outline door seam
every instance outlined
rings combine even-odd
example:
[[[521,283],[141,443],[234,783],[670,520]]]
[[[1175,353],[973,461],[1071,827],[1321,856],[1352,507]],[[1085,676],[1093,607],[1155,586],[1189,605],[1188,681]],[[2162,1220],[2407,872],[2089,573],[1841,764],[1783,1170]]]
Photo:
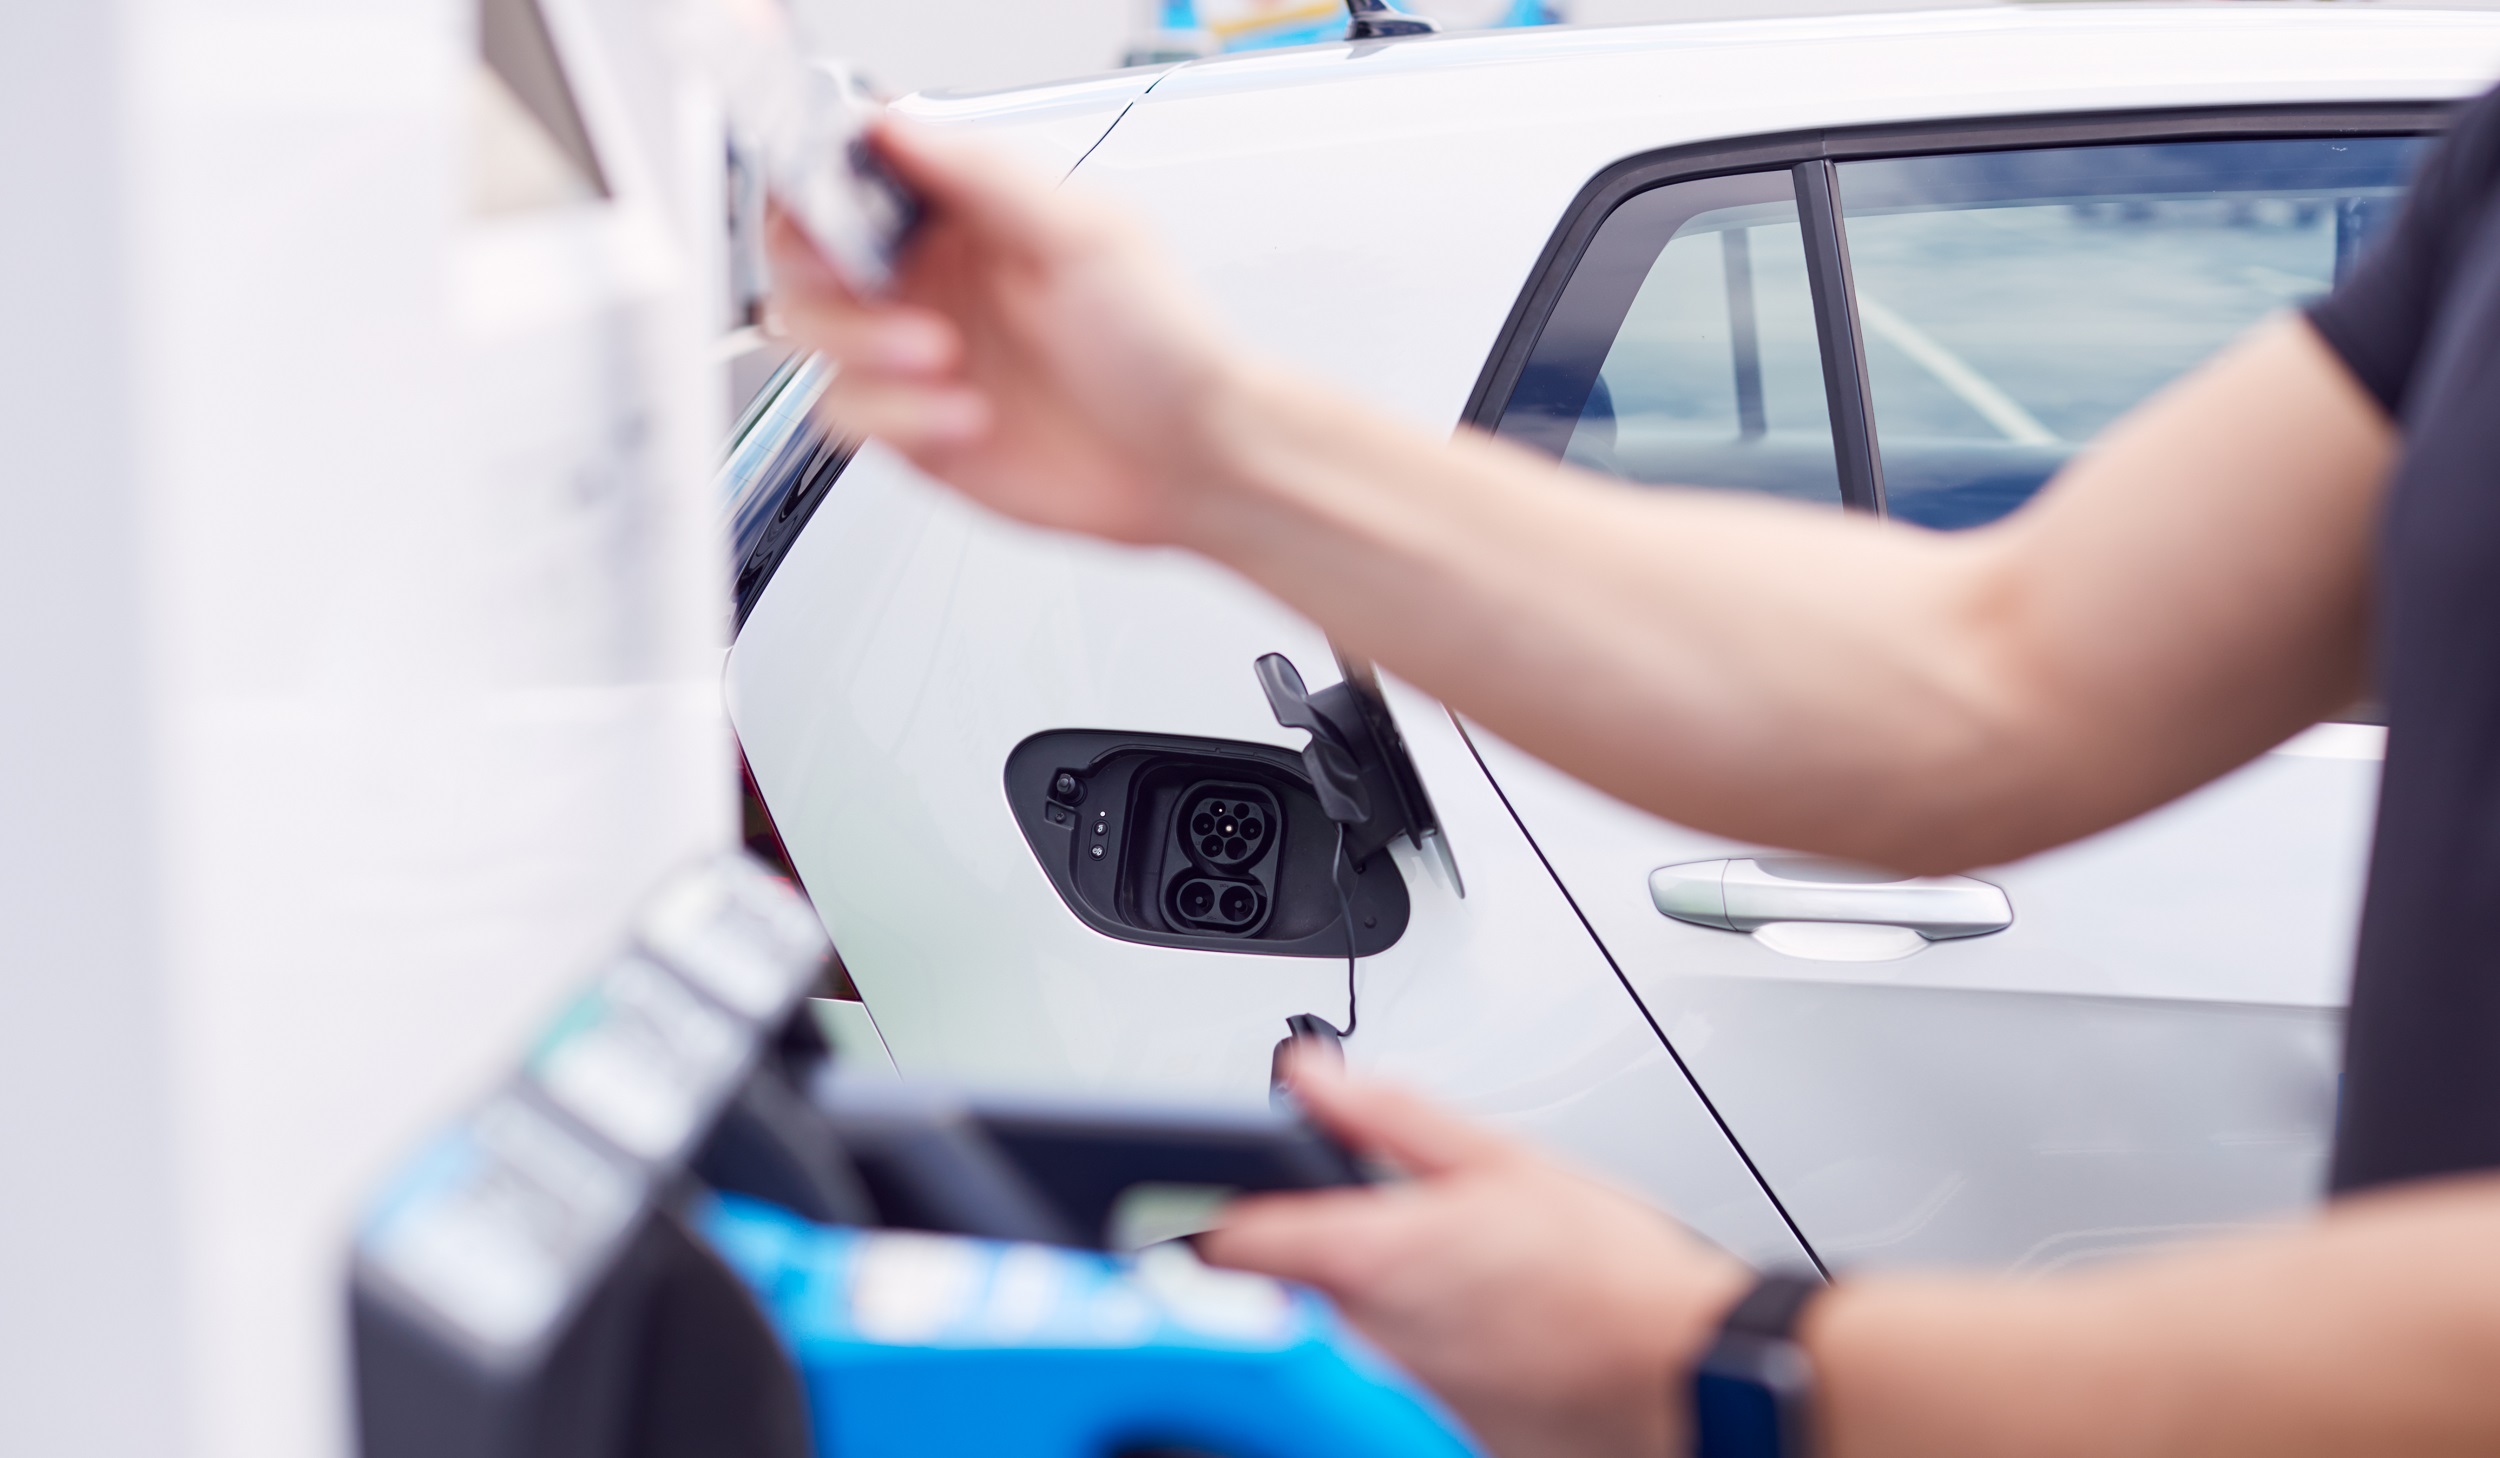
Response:
[[[1577,901],[1487,765],[1460,715],[1444,707],[1471,755],[1561,895],[1695,1095],[1817,1271],[1828,1281],[1832,1274],[1811,1240],[1807,1237],[1743,1143],[1659,1023]]]

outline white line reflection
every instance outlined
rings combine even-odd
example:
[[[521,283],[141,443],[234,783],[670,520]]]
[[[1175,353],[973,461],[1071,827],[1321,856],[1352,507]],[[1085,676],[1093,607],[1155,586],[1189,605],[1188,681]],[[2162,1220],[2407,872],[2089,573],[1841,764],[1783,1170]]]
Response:
[[[1899,348],[2009,440],[2018,444],[2041,446],[2060,444],[2060,437],[1950,349],[1861,290],[1857,297],[1859,315],[1869,330]]]

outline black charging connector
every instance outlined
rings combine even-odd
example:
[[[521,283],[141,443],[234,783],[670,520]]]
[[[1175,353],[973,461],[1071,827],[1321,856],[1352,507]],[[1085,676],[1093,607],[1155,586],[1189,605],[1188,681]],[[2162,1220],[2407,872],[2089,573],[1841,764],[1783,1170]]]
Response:
[[[1346,1021],[1341,1028],[1314,1014],[1297,1014],[1287,1018],[1288,1036],[1277,1044],[1271,1056],[1270,1102],[1283,1103],[1289,1099],[1288,1055],[1298,1042],[1324,1047],[1342,1062],[1342,1042],[1354,1034],[1360,1018],[1357,976],[1359,957],[1351,899],[1352,884],[1356,872],[1347,859],[1348,821],[1338,818],[1336,840],[1331,859],[1330,880],[1336,892],[1346,951]]]

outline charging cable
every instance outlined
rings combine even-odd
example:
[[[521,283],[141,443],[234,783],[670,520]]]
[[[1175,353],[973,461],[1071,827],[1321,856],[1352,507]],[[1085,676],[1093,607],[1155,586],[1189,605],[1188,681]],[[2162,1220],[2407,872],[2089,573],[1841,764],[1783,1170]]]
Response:
[[[1331,866],[1331,881],[1336,892],[1345,935],[1347,963],[1347,1001],[1345,1022],[1342,1028],[1313,1013],[1296,1014],[1287,1018],[1288,1035],[1275,1046],[1270,1067],[1270,1099],[1278,1108],[1295,1108],[1286,1077],[1287,1056],[1295,1044],[1306,1040],[1325,1045],[1333,1053],[1339,1052],[1342,1041],[1354,1034],[1359,1016],[1357,976],[1359,949],[1351,907],[1351,883],[1354,877],[1345,857],[1346,825],[1339,821]]]

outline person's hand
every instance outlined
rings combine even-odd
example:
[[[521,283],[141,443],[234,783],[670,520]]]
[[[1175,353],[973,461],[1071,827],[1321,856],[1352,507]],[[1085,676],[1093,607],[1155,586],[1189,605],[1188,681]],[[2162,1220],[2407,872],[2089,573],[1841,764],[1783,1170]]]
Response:
[[[770,318],[795,344],[828,354],[839,366],[819,412],[843,434],[876,436],[931,473],[995,509],[1031,522],[1134,542],[1172,542],[1182,535],[1188,485],[1202,470],[1209,421],[1242,368],[1141,231],[1109,209],[1063,191],[977,144],[888,120],[873,135],[888,164],[921,198],[927,214],[888,299],[862,300],[847,290],[791,220],[775,211],[767,230],[776,284]]]
[[[1355,1325],[1446,1399],[1494,1452],[1508,1458],[1569,1454],[1661,1458],[1685,1451],[1684,1379],[1716,1325],[1748,1283],[1745,1269],[1638,1202],[1391,1087],[1353,1081],[1320,1059],[1303,1057],[1294,1064],[1293,1088],[1319,1122],[1357,1149],[1384,1154],[1415,1178],[1371,1189],[1250,1197],[1233,1204],[1219,1228],[1197,1239],[1210,1261],[1308,1283],[1328,1293]]]

